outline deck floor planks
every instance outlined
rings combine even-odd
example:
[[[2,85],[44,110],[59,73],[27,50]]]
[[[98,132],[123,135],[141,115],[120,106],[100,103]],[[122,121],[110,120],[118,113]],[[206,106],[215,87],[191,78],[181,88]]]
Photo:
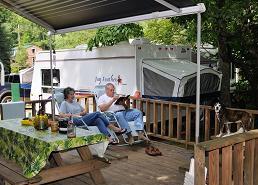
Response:
[[[179,185],[183,184],[184,174],[179,171],[179,167],[185,164],[190,161],[190,157],[193,155],[193,151],[189,150],[173,145],[169,145],[164,143],[158,142],[153,142],[154,146],[158,147],[163,154],[163,156],[156,156],[156,157],[145,155],[145,147],[140,144],[132,147],[126,146],[113,146],[109,148],[109,151],[116,153],[117,152],[123,156],[128,154],[128,159],[124,157],[118,160],[111,160],[112,164],[108,167],[101,170],[106,181],[106,185],[171,185]],[[87,175],[82,175],[60,181],[53,183],[48,184],[51,185],[66,185],[70,184],[77,185],[94,185],[93,181],[89,177],[88,173]],[[77,153],[72,151],[62,156],[65,161],[74,162],[79,160],[79,157]]]

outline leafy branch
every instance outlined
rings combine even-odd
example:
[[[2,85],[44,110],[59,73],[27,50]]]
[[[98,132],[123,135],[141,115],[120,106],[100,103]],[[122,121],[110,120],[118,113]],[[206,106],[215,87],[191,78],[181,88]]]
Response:
[[[87,49],[91,51],[94,48],[92,47],[110,46],[114,45],[122,41],[129,41],[127,40],[131,38],[142,37],[143,35],[143,29],[140,25],[132,23],[128,23],[130,24],[124,24],[120,25],[103,27],[97,30],[97,31],[94,37],[89,40]]]

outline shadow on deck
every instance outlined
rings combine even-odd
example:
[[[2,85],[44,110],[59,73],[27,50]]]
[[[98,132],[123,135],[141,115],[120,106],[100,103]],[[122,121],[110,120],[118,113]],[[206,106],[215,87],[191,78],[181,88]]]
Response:
[[[183,185],[184,173],[179,171],[179,167],[183,166],[190,161],[190,157],[193,155],[193,151],[187,150],[183,148],[173,145],[166,144],[159,142],[153,142],[153,145],[159,148],[163,155],[154,157],[145,154],[145,147],[140,145],[136,145],[132,147],[126,146],[113,146],[109,148],[107,152],[107,156],[111,161],[111,165],[104,169],[102,169],[102,172],[106,181],[106,185]],[[78,176],[49,184],[50,185],[66,185],[70,184],[77,185],[94,185],[88,174]],[[71,151],[71,152],[63,156],[65,161],[75,161],[79,160],[79,155],[75,152]]]

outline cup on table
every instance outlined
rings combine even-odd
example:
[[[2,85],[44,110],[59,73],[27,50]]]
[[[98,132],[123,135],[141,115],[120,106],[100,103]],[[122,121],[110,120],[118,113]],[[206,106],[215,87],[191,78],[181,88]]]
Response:
[[[54,121],[48,121],[50,122],[51,132],[58,132],[59,128],[58,126],[58,122]]]

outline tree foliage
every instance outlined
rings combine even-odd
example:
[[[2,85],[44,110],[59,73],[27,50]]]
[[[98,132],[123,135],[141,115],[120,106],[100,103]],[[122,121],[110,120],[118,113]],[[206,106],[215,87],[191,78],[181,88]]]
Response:
[[[10,70],[10,62],[11,50],[12,46],[11,37],[8,33],[6,29],[6,22],[8,22],[8,17],[10,16],[10,12],[5,9],[4,9],[0,7],[0,59],[3,64],[4,64],[6,72]]]
[[[10,32],[11,34],[12,32],[12,37],[16,46],[23,46],[29,44],[35,45],[44,49],[48,49],[48,41],[47,30],[44,28],[20,16],[12,12],[9,18],[11,21],[9,22],[7,27]]]
[[[140,25],[132,23],[128,24],[124,24],[120,25],[103,27],[98,29],[94,37],[89,40],[88,45],[88,50],[92,50],[93,47],[107,46],[111,46],[116,44],[122,41],[128,41],[128,39],[133,38],[142,37],[143,35],[143,29]]]
[[[240,0],[195,0],[196,3],[203,2],[206,7],[206,12],[202,14],[202,42],[211,44],[216,47],[218,47],[218,57],[220,64],[220,69],[223,73],[222,88],[221,86],[222,96],[222,101],[230,104],[230,86],[230,63],[236,64],[240,69],[243,78],[247,80],[250,87],[249,88],[256,96],[248,103],[257,106],[258,102],[258,89],[257,85],[258,75],[257,66],[258,68],[257,45],[257,26],[258,22],[257,18],[258,12],[257,13],[258,2],[255,0],[248,0],[244,1]],[[189,40],[196,40],[196,15],[192,16],[173,18],[172,20],[187,28],[187,36]]]
[[[96,31],[94,30],[85,30],[87,31],[82,31],[69,33],[60,35],[56,35],[55,38],[55,48],[58,49],[73,48],[79,45],[86,44],[90,39],[91,38],[95,35]]]
[[[28,54],[27,53],[26,48],[23,47],[19,47],[17,50],[15,57],[15,63],[12,63],[11,66],[11,72],[16,73],[20,71],[18,70],[24,69],[28,67],[28,64],[26,63],[28,58]]]
[[[10,68],[10,64],[11,48],[11,43],[9,39],[9,36],[5,30],[3,26],[0,25],[0,61],[4,64],[6,72],[7,70],[8,72]]]
[[[141,25],[143,26],[144,36],[152,42],[158,44],[169,44],[182,45],[189,44],[189,41],[187,40],[186,31],[182,26],[176,23],[171,23],[173,22],[169,19],[154,19],[156,20],[151,20],[142,22]]]

